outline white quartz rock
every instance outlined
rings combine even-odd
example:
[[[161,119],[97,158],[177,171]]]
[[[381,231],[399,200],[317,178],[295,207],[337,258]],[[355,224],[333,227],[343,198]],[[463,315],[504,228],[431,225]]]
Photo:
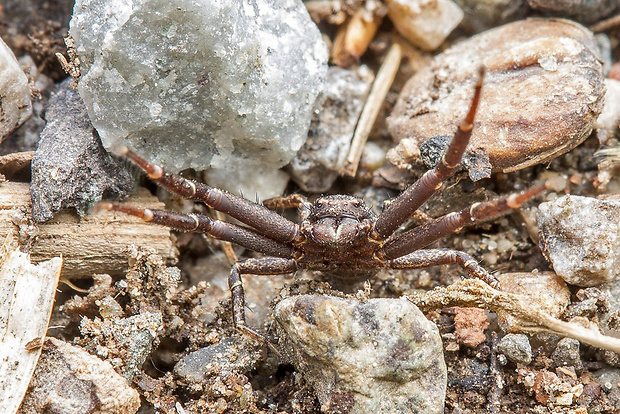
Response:
[[[327,50],[318,30],[300,0],[253,0],[249,1],[181,0],[172,3],[164,0],[77,0],[69,28],[83,66],[78,89],[88,108],[89,115],[107,149],[122,144],[130,147],[150,160],[174,171],[190,168],[203,169],[210,167],[234,170],[239,164],[278,168],[288,163],[305,141],[313,107],[323,83],[327,67]]]
[[[555,272],[568,283],[579,286],[594,286],[620,278],[620,235],[618,231],[620,224],[620,203],[612,200],[600,200],[593,198],[567,195],[550,202],[542,203],[539,207],[537,218],[541,236],[541,245],[543,252],[553,265]]]
[[[0,38],[0,141],[2,140],[23,123],[31,116],[32,108],[29,83],[27,78],[9,47]]]
[[[435,50],[459,24],[463,19],[464,13],[452,0],[387,0],[388,14],[398,32],[412,44],[424,50],[429,51]]]

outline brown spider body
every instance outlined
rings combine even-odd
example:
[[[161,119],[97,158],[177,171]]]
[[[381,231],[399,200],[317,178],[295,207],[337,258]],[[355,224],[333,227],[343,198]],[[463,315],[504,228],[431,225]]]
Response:
[[[126,148],[123,153],[140,167],[159,185],[183,197],[201,202],[240,221],[246,225],[237,225],[213,219],[205,215],[175,213],[162,210],[141,209],[117,203],[101,203],[102,208],[131,214],[147,221],[185,231],[203,232],[215,238],[227,241],[264,254],[264,257],[241,260],[233,265],[229,278],[235,326],[243,332],[262,340],[262,336],[245,325],[245,302],[241,274],[270,275],[292,273],[299,269],[327,271],[347,280],[365,277],[372,271],[383,268],[398,269],[410,269],[449,264],[458,264],[472,277],[477,277],[496,287],[498,282],[470,256],[460,251],[444,249],[424,249],[428,245],[467,226],[505,214],[543,191],[545,187],[540,186],[496,200],[475,204],[458,212],[451,213],[402,233],[396,232],[422,204],[427,200],[457,171],[471,135],[476,111],[481,92],[483,75],[481,71],[469,111],[437,166],[424,174],[400,195],[391,201],[379,216],[374,215],[360,198],[347,195],[333,195],[320,197],[312,204],[299,194],[268,201],[260,205],[221,190],[187,180],[177,175],[164,172],[162,168],[152,164]],[[273,210],[285,208],[298,208],[299,223],[291,222]]]
[[[314,203],[304,205],[301,209],[300,237],[294,248],[294,256],[299,268],[314,270],[328,271],[339,276],[349,276],[354,277],[356,271],[376,269],[377,265],[374,255],[380,245],[369,236],[376,220],[376,216],[366,207],[362,200],[356,197],[345,195],[333,195],[318,198]]]

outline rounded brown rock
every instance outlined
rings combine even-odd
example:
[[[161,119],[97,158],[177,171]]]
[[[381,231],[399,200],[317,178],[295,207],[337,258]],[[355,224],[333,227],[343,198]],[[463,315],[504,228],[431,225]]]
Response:
[[[441,135],[454,135],[469,106],[480,66],[485,66],[487,71],[469,148],[481,148],[487,152],[494,171],[508,172],[548,161],[574,148],[588,137],[602,108],[605,89],[601,61],[597,56],[598,50],[591,32],[579,24],[566,20],[537,18],[512,23],[480,34],[457,44],[436,57],[430,66],[413,77],[406,84],[388,121],[389,130],[395,139],[413,138],[420,142]]]

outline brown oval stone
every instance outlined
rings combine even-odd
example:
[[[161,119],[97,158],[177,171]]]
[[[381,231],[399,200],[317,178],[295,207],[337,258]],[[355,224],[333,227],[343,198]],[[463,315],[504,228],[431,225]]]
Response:
[[[439,135],[453,135],[468,109],[480,66],[488,68],[469,149],[480,148],[487,152],[494,171],[508,172],[548,161],[570,150],[584,141],[591,132],[602,107],[605,88],[601,62],[597,56],[598,50],[591,32],[577,23],[559,19],[528,19],[493,29],[459,43],[437,56],[430,66],[410,79],[405,86],[388,122],[389,130],[395,139],[413,138],[420,142]]]

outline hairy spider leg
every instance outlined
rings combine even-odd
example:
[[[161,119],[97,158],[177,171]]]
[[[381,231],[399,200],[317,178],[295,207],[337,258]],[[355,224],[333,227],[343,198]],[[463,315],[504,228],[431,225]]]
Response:
[[[548,187],[544,184],[530,188],[524,191],[486,202],[475,203],[471,206],[460,211],[447,214],[433,222],[416,227],[387,241],[381,249],[377,252],[377,256],[386,259],[395,259],[425,247],[446,236],[460,231],[464,227],[474,225],[487,220],[501,216],[519,207],[524,203],[545,191]]]
[[[298,208],[301,206],[309,204],[306,197],[300,194],[291,194],[287,196],[276,197],[268,199],[263,201],[263,205],[267,208],[271,210],[281,210],[285,209]]]
[[[480,98],[485,68],[481,68],[470,107],[467,115],[461,123],[450,144],[440,161],[434,169],[428,171],[396,198],[390,202],[386,208],[377,219],[372,233],[374,239],[383,240],[387,238],[399,227],[426,201],[441,187],[444,181],[454,175],[458,168],[471,136],[474,124],[475,116]]]
[[[121,203],[101,202],[96,207],[110,211],[116,211],[138,217],[148,222],[165,226],[182,231],[192,231],[205,233],[214,238],[237,244],[241,246],[267,255],[279,257],[292,257],[293,249],[290,245],[278,242],[266,237],[251,229],[222,221],[214,220],[207,216],[198,214],[184,214],[164,210],[140,208]]]
[[[281,357],[280,352],[267,339],[257,332],[246,325],[245,314],[245,296],[241,274],[269,275],[275,275],[292,273],[297,270],[297,265],[294,259],[290,259],[270,257],[263,258],[254,258],[242,260],[234,264],[230,273],[228,280],[229,288],[231,292],[231,297],[234,327],[239,331],[265,343],[273,350],[275,354]]]
[[[261,205],[222,190],[211,187],[205,184],[192,181],[175,174],[165,172],[162,167],[149,162],[134,152],[125,147],[119,152],[132,161],[148,174],[149,178],[165,189],[182,197],[203,203],[216,210],[226,214],[255,229],[260,233],[278,242],[289,243],[296,239],[299,235],[299,226],[295,223],[268,209]]]
[[[295,208],[298,210],[298,216],[301,223],[309,216],[312,204],[308,202],[305,196],[298,194],[292,194],[287,196],[276,197],[263,201],[263,205],[270,210],[281,210]]]
[[[273,257],[269,257],[239,261],[233,265],[228,281],[231,296],[234,326],[239,331],[268,345],[276,355],[281,358],[280,352],[263,336],[246,325],[245,316],[245,298],[241,274],[274,275],[291,273],[298,269],[295,260],[291,259],[293,251],[292,247],[265,237],[250,229],[210,218],[199,214],[185,214],[156,209],[150,209],[130,206],[126,204],[107,202],[102,202],[97,205],[97,208],[110,211],[116,211],[143,219],[144,221],[165,226],[182,231],[192,231],[205,233],[215,238],[237,244],[241,246]]]
[[[428,249],[426,250],[419,250],[395,259],[386,261],[385,266],[394,269],[409,269],[424,268],[438,265],[457,264],[463,268],[469,276],[477,278],[482,280],[494,288],[499,289],[499,282],[482,267],[478,263],[473,257],[465,253],[459,251],[447,249]]]

